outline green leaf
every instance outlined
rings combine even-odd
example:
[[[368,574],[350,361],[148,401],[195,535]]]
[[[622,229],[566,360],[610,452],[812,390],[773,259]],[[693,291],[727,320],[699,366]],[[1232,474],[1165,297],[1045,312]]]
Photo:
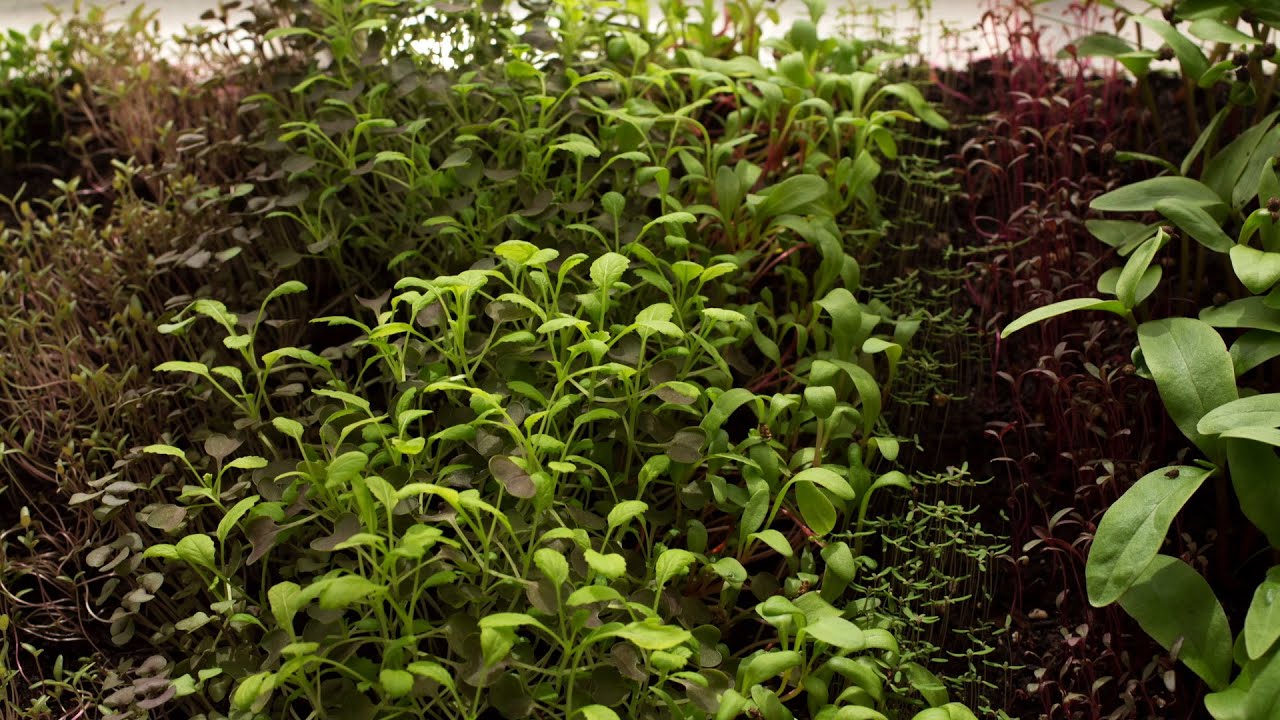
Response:
[[[945,685],[937,676],[918,663],[910,662],[902,664],[902,669],[907,676],[913,688],[922,695],[930,705],[939,708],[948,704],[949,698]]]
[[[697,560],[697,556],[688,550],[673,548],[664,551],[659,555],[655,565],[655,576],[656,584],[660,587],[666,586],[671,579],[688,574],[690,568]]]
[[[749,534],[748,539],[757,540],[763,542],[776,552],[784,557],[792,557],[794,551],[785,535],[778,531],[771,528]]]
[[[585,559],[589,567],[598,574],[609,579],[616,579],[624,575],[626,571],[626,563],[623,556],[615,553],[603,554],[593,550],[589,549],[584,551]]]
[[[480,641],[484,663],[486,667],[491,667],[507,657],[516,642],[515,630],[509,627],[490,628],[481,628],[481,634]]]
[[[326,579],[319,594],[319,604],[321,608],[330,610],[343,609],[352,605],[371,602],[385,591],[384,587],[358,575],[349,574],[334,578]]]
[[[810,529],[819,536],[824,536],[828,534],[836,527],[837,515],[834,506],[828,497],[815,485],[808,483],[800,483],[795,486],[795,493],[800,514]]]
[[[406,696],[412,691],[414,683],[414,676],[408,671],[396,669],[382,669],[379,674],[379,683],[384,694],[390,698],[400,698]]]
[[[1229,351],[1233,361],[1235,372],[1238,377],[1280,355],[1280,333],[1271,332],[1263,330],[1249,330],[1236,340],[1231,346]]]
[[[1092,209],[1102,212],[1147,212],[1155,210],[1158,203],[1164,200],[1174,201],[1189,205],[1205,208],[1223,204],[1222,198],[1209,187],[1198,181],[1186,177],[1162,176],[1123,186],[1096,198],[1089,204]]]
[[[1094,33],[1075,40],[1073,44],[1077,55],[1081,57],[1114,57],[1120,54],[1132,52],[1133,48],[1124,40],[1116,35],[1105,33]],[[1060,57],[1070,57],[1066,50],[1059,52]]]
[[[650,651],[665,650],[681,645],[689,641],[692,637],[690,632],[681,628],[664,624],[659,619],[651,618],[643,621],[630,623],[612,634],[631,642],[641,649]]]
[[[1086,586],[1090,603],[1099,608],[1113,603],[1140,578],[1165,541],[1172,521],[1210,473],[1205,469],[1188,466],[1174,466],[1153,471],[1140,479],[1107,510],[1099,524],[1086,563]]]
[[[1178,30],[1168,23],[1149,17],[1135,14],[1131,16],[1134,21],[1151,29],[1159,35],[1173,50],[1180,63],[1184,76],[1194,81],[1198,80],[1208,68],[1209,64],[1207,58],[1195,43],[1181,34]]]
[[[209,569],[215,569],[215,548],[213,540],[209,535],[203,534],[186,535],[178,541],[175,546],[177,556],[189,565],[203,567]]]
[[[1230,478],[1239,506],[1246,517],[1265,534],[1272,547],[1280,547],[1280,493],[1276,493],[1276,482],[1280,475],[1280,460],[1270,446],[1245,439],[1225,439],[1225,444]]]
[[[1272,113],[1260,122],[1241,132],[1229,143],[1207,159],[1202,174],[1203,183],[1225,202],[1233,197],[1235,188],[1255,151],[1263,141],[1268,131],[1276,120],[1277,113]]]
[[[1266,654],[1280,638],[1280,565],[1269,569],[1263,582],[1256,588],[1244,622],[1243,631],[1246,650],[1250,659],[1256,660]]]
[[[407,670],[412,674],[429,679],[438,684],[447,688],[455,688],[455,683],[452,676],[449,671],[439,664],[431,661],[416,661],[411,663],[407,666]]]
[[[1237,328],[1250,328],[1280,333],[1280,310],[1266,306],[1266,297],[1253,296],[1232,301],[1217,307],[1207,307],[1201,310],[1199,316],[1200,320],[1214,327]]]
[[[590,278],[597,289],[607,290],[622,278],[629,265],[629,260],[624,256],[613,252],[609,252],[594,261],[590,267]]]
[[[274,584],[268,591],[268,606],[273,617],[279,626],[287,631],[289,635],[293,636],[293,619],[303,603],[301,596],[302,592],[300,586],[290,580]]]
[[[1192,22],[1188,28],[1188,32],[1199,39],[1214,43],[1223,43],[1229,45],[1255,45],[1261,42],[1256,38],[1241,32],[1233,27],[1209,18],[1199,18]]]
[[[835,388],[825,385],[805,387],[803,395],[807,406],[819,419],[828,419],[835,410],[837,400]]]
[[[271,672],[261,672],[249,676],[240,681],[232,697],[231,705],[236,709],[244,711],[249,711],[264,698],[270,695],[275,686],[276,675]]]
[[[326,467],[326,487],[333,487],[339,485],[348,485],[363,471],[368,462],[368,457],[361,451],[349,451],[333,459]]]
[[[825,616],[806,626],[803,630],[815,640],[846,650],[857,652],[865,649],[865,637],[861,629],[853,623],[839,616]]]
[[[824,179],[815,175],[802,174],[790,177],[762,192],[765,198],[756,209],[757,216],[770,218],[785,214],[798,213],[812,209],[815,204],[826,197],[830,187]]]
[[[217,528],[217,537],[220,542],[225,542],[227,536],[241,518],[246,513],[257,503],[260,498],[257,494],[242,499],[233,506],[221,520]]]
[[[562,553],[548,548],[540,548],[534,554],[534,563],[551,582],[558,587],[567,581],[570,570],[568,562]]]
[[[1219,434],[1239,427],[1280,427],[1280,393],[1265,393],[1237,399],[1224,404],[1205,414],[1197,425],[1197,430],[1204,434]]]
[[[649,510],[649,505],[643,501],[635,500],[621,501],[611,509],[607,517],[608,527],[612,529],[622,526],[634,518],[642,515]]]
[[[304,431],[303,425],[295,420],[283,417],[277,417],[272,419],[273,426],[280,432],[286,436],[300,442]]]
[[[912,112],[927,124],[938,130],[945,130],[949,128],[949,124],[944,117],[937,112],[926,100],[918,88],[908,83],[896,83],[882,87],[878,92],[895,96],[907,103]]]
[[[1155,381],[1165,407],[1181,431],[1211,459],[1219,459],[1221,452],[1218,441],[1197,431],[1197,424],[1210,410],[1238,398],[1234,371],[1230,356],[1219,334],[1205,322],[1188,318],[1172,318],[1143,323],[1138,329],[1138,338],[1144,360]]]
[[[596,704],[587,706],[581,708],[582,720],[620,720],[620,717],[611,709],[602,705]]]
[[[1162,231],[1158,231],[1156,235],[1145,241],[1133,252],[1124,266],[1116,283],[1116,295],[1120,303],[1129,309],[1133,309],[1138,303],[1139,286],[1156,254],[1169,237]]]
[[[613,601],[624,602],[625,600],[617,590],[605,585],[592,585],[575,590],[566,600],[565,604],[572,607],[588,604]]]
[[[154,367],[154,371],[159,372],[177,372],[190,373],[205,377],[209,377],[209,371],[208,367],[202,363],[182,361],[168,361]]]
[[[185,459],[185,453],[180,449],[170,445],[154,444],[143,447],[143,452],[147,454],[153,454],[170,456]]]
[[[1232,637],[1226,614],[1205,579],[1187,564],[1176,558],[1157,555],[1138,580],[1119,600],[1120,605],[1132,616],[1147,633],[1168,650],[1180,644],[1179,659],[1215,690],[1221,690],[1228,685],[1232,662]]]
[[[799,652],[793,651],[773,651],[758,654],[750,658],[744,667],[742,688],[751,688],[761,684],[765,680],[778,676],[801,665],[803,659]]]
[[[1159,200],[1154,209],[1173,223],[1177,227],[1207,248],[1216,252],[1227,252],[1236,245],[1222,228],[1220,223],[1202,207],[1198,205],[1184,203],[1176,200]]]
[[[1243,245],[1235,245],[1230,248],[1230,257],[1234,271],[1243,284],[1251,293],[1260,294],[1267,292],[1280,278],[1280,253],[1267,252]]]
[[[1100,310],[1123,316],[1128,312],[1123,303],[1117,301],[1094,298],[1079,298],[1052,303],[1027,313],[1014,320],[1001,331],[1001,336],[1005,338],[1022,329],[1054,317],[1070,312],[1084,310]]]

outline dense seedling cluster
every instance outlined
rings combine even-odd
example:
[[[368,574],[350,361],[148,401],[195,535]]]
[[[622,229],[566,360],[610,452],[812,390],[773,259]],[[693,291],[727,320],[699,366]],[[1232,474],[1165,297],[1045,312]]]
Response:
[[[1071,36],[1056,40],[1034,2],[994,3],[981,22],[991,52],[940,69],[838,7],[696,0],[450,3],[421,0],[285,0],[214,8],[179,37],[163,37],[142,8],[118,20],[78,7],[41,28],[0,37],[0,338],[0,680],[6,717],[145,719],[457,718],[919,720],[1010,718],[1269,717],[1278,703],[1275,545],[1280,404],[1271,384],[1280,347],[1280,199],[1275,10],[1260,0],[1188,0],[1140,14],[1098,2],[1073,5]]]

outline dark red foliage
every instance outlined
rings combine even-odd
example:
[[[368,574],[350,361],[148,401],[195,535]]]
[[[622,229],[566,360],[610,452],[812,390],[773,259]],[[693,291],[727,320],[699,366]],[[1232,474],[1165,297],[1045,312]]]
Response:
[[[1018,315],[1051,302],[1094,294],[1098,275],[1118,262],[1113,251],[1093,238],[1084,226],[1090,200],[1118,184],[1139,178],[1144,167],[1114,163],[1113,151],[1145,149],[1152,118],[1130,84],[1109,68],[1055,55],[1064,42],[1050,40],[1026,1],[990,10],[983,22],[995,52],[941,77],[943,101],[979,120],[957,131],[954,160],[965,190],[953,209],[975,255],[975,277],[967,287],[979,331],[992,340],[990,370],[977,397],[986,426],[986,470],[1006,482],[991,500],[1003,504],[1012,541],[1003,596],[1011,622],[1008,662],[1020,666],[1006,712],[1017,718],[1186,718],[1198,716],[1202,689],[1194,674],[1175,664],[1122,610],[1090,608],[1085,595],[1084,565],[1093,530],[1105,509],[1139,476],[1172,458],[1184,443],[1167,419],[1152,383],[1135,376],[1128,357],[1135,338],[1126,325],[1087,313],[1072,314],[1027,330],[1003,343],[997,331]],[[1203,563],[1201,540],[1181,535],[1170,552]],[[1070,17],[1085,29],[1103,20],[1092,7],[1072,6]]]

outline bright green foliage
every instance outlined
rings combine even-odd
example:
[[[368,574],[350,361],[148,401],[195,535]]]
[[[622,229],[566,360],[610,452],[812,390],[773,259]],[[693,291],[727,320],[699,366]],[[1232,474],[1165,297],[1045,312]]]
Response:
[[[911,84],[884,82],[853,44],[817,38],[811,21],[776,43],[777,67],[763,65],[749,32],[738,46],[678,40],[699,34],[693,19],[656,34],[625,31],[647,13],[574,2],[536,13],[518,38],[502,5],[436,6],[424,21],[416,4],[317,1],[268,36],[302,57],[333,57],[246,106],[266,119],[265,153],[281,170],[247,192],[251,210],[302,243],[260,270],[291,279],[307,266],[367,301],[330,303],[329,290],[293,278],[245,306],[195,299],[160,328],[176,338],[216,338],[155,369],[193,382],[193,392],[227,413],[217,432],[150,445],[143,452],[164,463],[156,501],[134,507],[139,521],[168,535],[120,575],[131,585],[161,570],[185,591],[179,602],[121,602],[113,617],[123,633],[149,627],[155,645],[184,648],[170,669],[177,701],[210,717],[300,714],[341,718],[618,717],[724,718],[973,717],[895,633],[906,623],[862,593],[876,564],[866,543],[879,501],[913,487],[896,463],[900,439],[885,417],[891,389],[922,318],[897,315],[862,287],[859,257],[871,257],[887,227],[874,181],[898,157],[898,127],[907,122],[946,125]],[[447,40],[437,56],[404,50],[421,39]],[[288,315],[295,306],[329,308],[300,318]]]

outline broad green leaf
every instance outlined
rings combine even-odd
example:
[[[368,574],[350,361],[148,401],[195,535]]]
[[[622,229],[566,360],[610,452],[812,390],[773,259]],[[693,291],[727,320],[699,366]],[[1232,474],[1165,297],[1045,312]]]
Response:
[[[1205,415],[1197,425],[1197,429],[1203,434],[1218,434],[1242,427],[1260,427],[1273,428],[1280,427],[1280,393],[1265,393],[1237,399],[1219,406]]]
[[[1239,506],[1246,517],[1265,534],[1272,547],[1280,548],[1280,495],[1277,491],[1277,480],[1280,476],[1280,460],[1271,446],[1246,439],[1225,439],[1225,443],[1229,474]]]
[[[1248,328],[1276,332],[1280,332],[1280,310],[1266,306],[1266,297],[1253,296],[1232,301],[1217,307],[1207,307],[1201,310],[1199,316],[1200,320],[1214,327],[1233,328]]]
[[[976,715],[963,704],[956,702],[950,702],[935,708],[927,709],[913,716],[911,720],[978,720]]]
[[[494,628],[490,627],[481,629],[480,641],[483,660],[486,667],[492,667],[508,656],[516,641],[516,635],[514,629],[507,627]]]
[[[687,574],[692,566],[697,560],[697,556],[688,550],[673,548],[664,551],[659,555],[655,565],[655,576],[656,584],[660,587],[664,586],[673,578]]]
[[[603,705],[596,704],[583,707],[580,710],[582,716],[582,720],[620,720],[619,715],[611,709]]]
[[[1209,324],[1189,318],[1171,318],[1141,324],[1138,329],[1138,338],[1144,360],[1155,381],[1165,407],[1181,431],[1211,459],[1218,460],[1222,454],[1218,441],[1196,430],[1197,424],[1210,410],[1238,398],[1231,358],[1219,334]]]
[[[642,621],[631,623],[617,630],[613,634],[631,642],[641,649],[650,651],[667,650],[688,642],[692,637],[691,633],[683,628],[664,624],[658,619],[653,618]]]
[[[1209,64],[1207,59],[1197,44],[1183,35],[1174,27],[1168,23],[1154,18],[1135,14],[1131,16],[1134,21],[1149,28],[1158,34],[1173,50],[1180,64],[1184,76],[1193,81],[1198,80],[1208,68]]]
[[[1222,432],[1219,437],[1225,438],[1249,440],[1280,448],[1280,429],[1267,427],[1238,427]]]
[[[719,560],[711,565],[710,569],[727,582],[730,586],[739,587],[747,580],[748,574],[745,568],[736,558],[727,557]]]
[[[1231,346],[1229,351],[1233,361],[1235,372],[1238,377],[1276,357],[1280,356],[1280,333],[1271,332],[1263,330],[1249,330],[1239,337]]]
[[[1249,163],[1251,157],[1262,141],[1280,113],[1272,113],[1258,123],[1243,131],[1206,161],[1202,177],[1204,184],[1210,188],[1225,202],[1231,200],[1236,186]]]
[[[147,454],[153,454],[170,456],[185,459],[185,453],[180,449],[170,445],[154,444],[143,447],[143,452]]]
[[[1245,645],[1249,658],[1256,660],[1266,654],[1280,638],[1280,565],[1268,570],[1266,578],[1256,589],[1245,619],[1243,630]]]
[[[1181,230],[1207,248],[1216,252],[1228,252],[1236,245],[1222,228],[1221,224],[1207,211],[1201,206],[1173,200],[1161,200],[1156,203],[1155,210],[1165,217]]]
[[[267,591],[269,609],[278,626],[286,630],[291,637],[293,634],[293,620],[301,605],[301,587],[295,583],[288,580],[274,585]]]
[[[749,540],[759,540],[784,557],[790,557],[795,553],[785,535],[776,530],[769,528],[759,532],[751,533],[748,537]]]
[[[382,669],[379,674],[379,683],[384,694],[390,698],[400,698],[406,696],[413,690],[414,678],[412,674],[406,670],[392,669]]]
[[[825,616],[806,626],[803,631],[816,640],[842,649],[856,652],[865,649],[865,638],[861,629],[853,623],[839,616]]]
[[[1174,518],[1208,475],[1208,470],[1189,466],[1174,466],[1153,471],[1140,479],[1107,510],[1099,524],[1086,563],[1086,585],[1090,603],[1099,608],[1114,602],[1141,577],[1152,560],[1159,552]]]
[[[276,675],[271,672],[261,672],[249,676],[240,681],[232,697],[231,705],[236,709],[249,712],[262,698],[269,696],[275,687]]]
[[[835,527],[837,519],[837,513],[830,499],[815,485],[808,483],[800,483],[795,486],[795,493],[800,514],[810,529],[819,536],[824,536],[830,533]]]
[[[1114,57],[1120,54],[1132,52],[1133,48],[1124,40],[1116,35],[1105,33],[1094,33],[1078,39],[1072,43],[1076,54],[1081,57]],[[1059,53],[1063,58],[1070,55],[1064,50]]]
[[[266,467],[269,463],[266,459],[260,456],[243,456],[234,459],[226,465],[227,469],[233,469],[252,470]]]
[[[826,197],[830,187],[827,181],[815,175],[802,174],[790,177],[770,187],[762,193],[766,197],[755,210],[758,215],[765,218],[770,218],[785,214],[797,213],[811,209],[814,204]]]
[[[430,661],[416,661],[411,663],[407,666],[407,670],[412,674],[429,679],[446,688],[454,688],[455,682],[450,672],[438,663]]]
[[[205,377],[209,377],[209,368],[204,363],[181,361],[168,361],[154,367],[154,371],[159,372],[180,372],[196,374]]]
[[[803,394],[806,404],[816,417],[824,420],[830,417],[835,409],[837,401],[836,391],[833,387],[824,385],[806,387]]]
[[[626,573],[626,562],[622,555],[614,553],[605,554],[589,549],[584,551],[586,562],[591,569],[600,575],[610,579],[617,579]]]
[[[565,604],[571,607],[601,602],[624,602],[625,598],[616,590],[606,585],[591,585],[576,590],[566,599]]]
[[[326,467],[326,487],[350,484],[363,471],[368,462],[368,457],[362,451],[349,451],[333,459]]]
[[[1221,690],[1228,685],[1232,664],[1232,635],[1226,614],[1205,579],[1182,560],[1158,554],[1138,580],[1119,600],[1119,604],[1132,616],[1147,633],[1167,649],[1180,645],[1178,658],[1215,690]]]
[[[1241,32],[1234,27],[1209,18],[1199,18],[1192,22],[1188,29],[1190,34],[1202,40],[1214,43],[1224,43],[1230,45],[1258,45],[1261,41],[1254,37]]]
[[[922,695],[930,705],[939,708],[948,704],[949,698],[945,685],[937,676],[918,663],[910,662],[902,664],[902,669],[907,676],[913,688]]]
[[[801,665],[803,659],[799,652],[792,651],[773,651],[758,654],[750,658],[745,665],[742,688],[751,688],[761,684],[765,680],[778,676]]]
[[[190,565],[202,567],[208,569],[215,569],[215,548],[213,540],[208,534],[194,534],[185,536],[176,543],[175,547],[178,558]]]
[[[1005,338],[1022,329],[1049,319],[1069,312],[1085,310],[1100,310],[1123,316],[1128,312],[1124,305],[1118,301],[1093,298],[1080,298],[1052,303],[1027,313],[1014,320],[1001,331],[1001,336]]]
[[[1205,208],[1223,204],[1223,199],[1209,187],[1198,181],[1189,178],[1172,176],[1162,176],[1123,186],[1098,197],[1091,202],[1090,208],[1102,212],[1147,212],[1155,210],[1157,203],[1164,200],[1174,201]]]
[[[319,594],[319,604],[321,608],[331,610],[345,608],[355,604],[370,602],[382,594],[386,588],[358,575],[347,574],[336,578],[332,578],[322,581],[324,584]]]
[[[1243,245],[1235,245],[1230,248],[1230,257],[1234,271],[1244,286],[1252,293],[1259,294],[1267,292],[1280,278],[1280,253],[1267,252]]]
[[[607,517],[607,523],[610,528],[616,528],[625,524],[634,518],[642,515],[649,510],[649,505],[643,501],[635,500],[621,501],[611,509]]]
[[[590,278],[597,289],[607,290],[622,278],[629,265],[629,260],[624,256],[613,252],[609,252],[594,261],[590,267]]]
[[[273,426],[280,432],[286,436],[300,442],[304,431],[303,425],[295,420],[283,417],[277,417],[272,419]]]
[[[562,553],[546,548],[540,548],[534,554],[534,563],[550,581],[558,587],[567,581],[570,571],[568,562]]]
[[[1109,246],[1117,249],[1121,255],[1127,255],[1135,247],[1150,236],[1159,227],[1156,225],[1124,220],[1102,219],[1088,219],[1085,224],[1089,232],[1100,241]]]

